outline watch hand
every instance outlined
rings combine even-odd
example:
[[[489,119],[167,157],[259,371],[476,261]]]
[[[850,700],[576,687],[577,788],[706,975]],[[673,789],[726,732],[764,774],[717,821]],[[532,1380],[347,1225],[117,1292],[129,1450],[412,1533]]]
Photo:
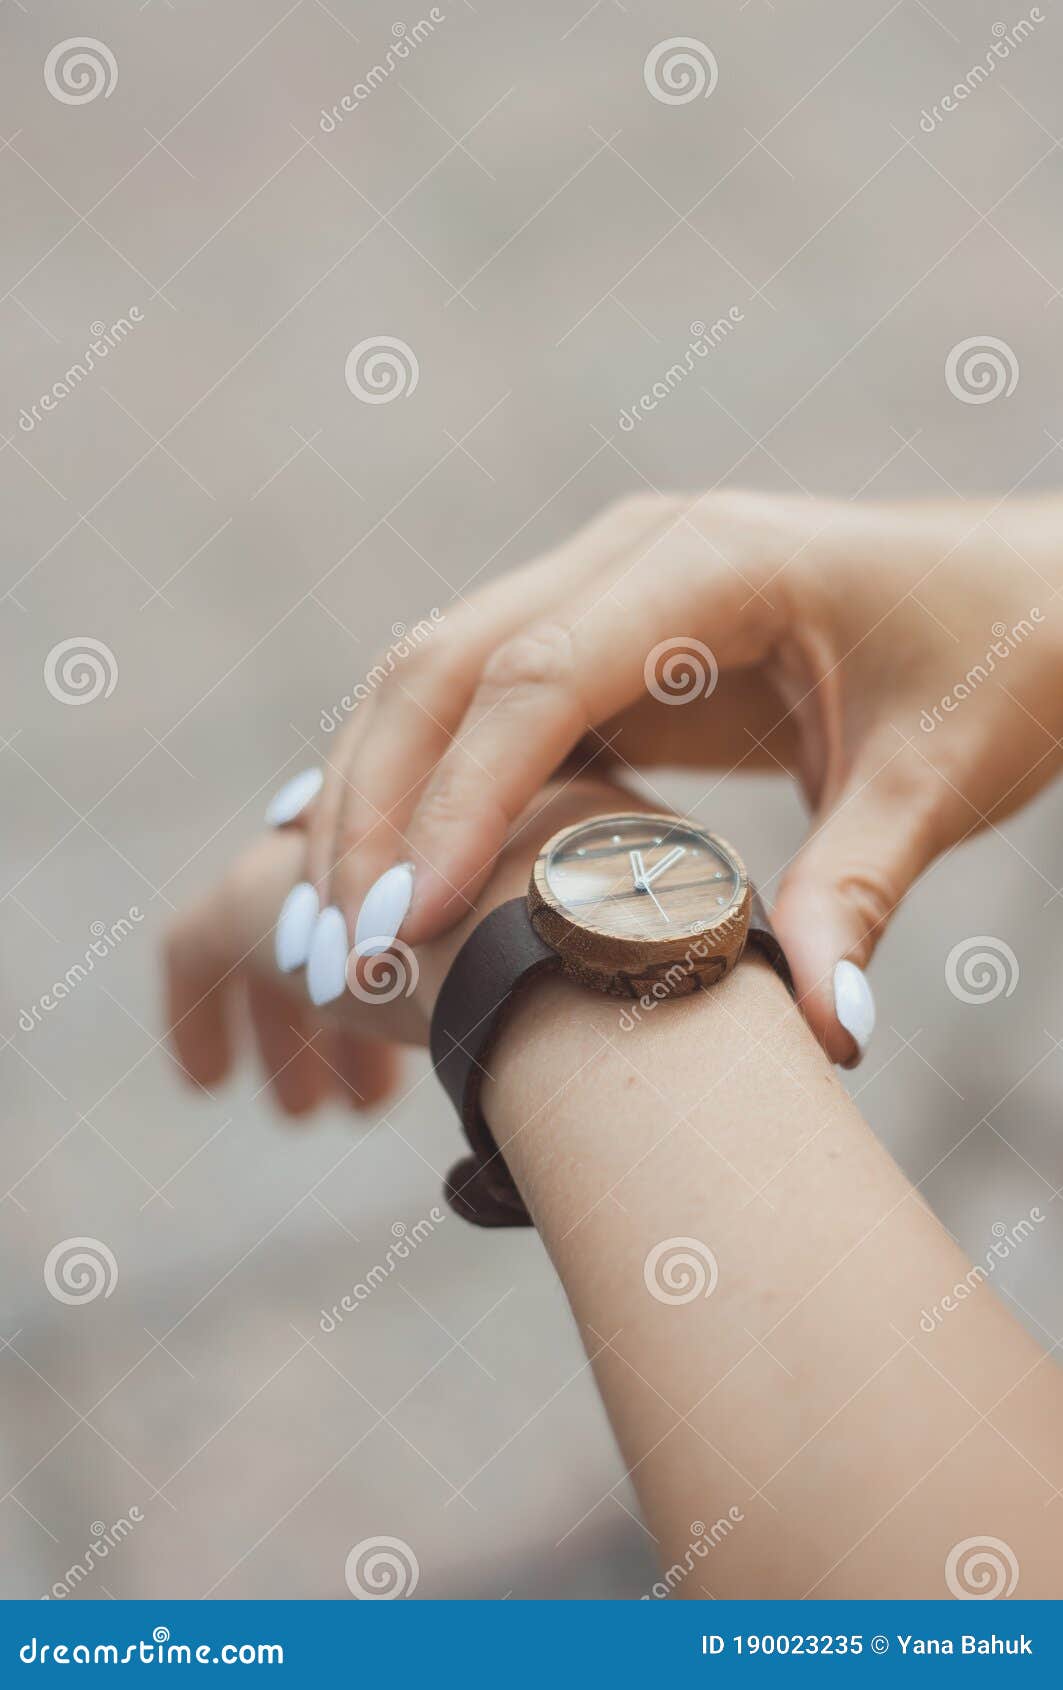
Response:
[[[637,891],[645,889],[645,872],[641,851],[633,850],[629,852],[634,887]]]
[[[648,879],[644,877],[641,884],[641,889],[647,892],[654,903],[659,913],[666,923],[670,924],[670,920],[653,891],[649,883]]]
[[[685,847],[677,846],[671,851],[649,871],[643,874],[642,879],[643,886],[648,890],[650,884],[685,854]]]

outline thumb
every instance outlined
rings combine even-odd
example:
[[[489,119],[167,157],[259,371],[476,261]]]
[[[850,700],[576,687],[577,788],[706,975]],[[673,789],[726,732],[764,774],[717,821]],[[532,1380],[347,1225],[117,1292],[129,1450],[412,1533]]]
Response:
[[[782,881],[773,921],[792,968],[802,1013],[832,1061],[851,1067],[863,1059],[875,1025],[875,999],[864,972],[894,911],[916,878],[949,841],[946,809],[949,787],[921,760],[902,753],[870,777],[856,769],[830,808],[816,818],[814,829]]]

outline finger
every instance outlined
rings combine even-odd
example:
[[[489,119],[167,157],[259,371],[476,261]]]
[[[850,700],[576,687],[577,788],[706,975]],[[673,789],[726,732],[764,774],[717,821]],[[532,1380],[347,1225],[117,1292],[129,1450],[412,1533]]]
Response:
[[[573,584],[608,566],[631,537],[659,527],[675,503],[655,496],[615,506],[553,552],[485,589],[427,644],[397,665],[374,696],[372,722],[339,774],[343,787],[336,807],[327,903],[309,939],[308,986],[315,1003],[328,1002],[343,989],[339,953],[342,938],[351,941],[366,894],[402,853],[403,834],[424,785],[460,724],[488,653],[527,620],[529,603],[547,604],[571,591]],[[313,871],[319,873],[318,843],[328,829],[324,824],[314,846]]]
[[[323,832],[330,837],[334,824],[328,819],[337,802],[331,790],[325,791],[326,771],[319,765],[302,770],[288,780],[274,795],[267,806],[264,818],[268,826],[312,837],[306,853],[307,861],[312,857],[313,843]],[[281,913],[276,944],[276,961],[284,972],[290,972],[306,964],[313,924],[320,910],[319,895],[312,881],[304,878],[291,889]]]
[[[325,1055],[331,1071],[334,1093],[359,1112],[369,1112],[387,1099],[395,1089],[399,1075],[400,1057],[395,1046],[380,1040],[363,1038],[341,1031],[329,1034]]]
[[[822,817],[784,878],[772,919],[793,971],[801,1007],[811,1027],[832,1060],[854,1067],[866,1052],[875,1023],[875,1001],[864,971],[899,902],[922,871],[959,833],[962,826],[949,785],[904,747],[881,757],[866,753],[828,813]]]
[[[357,763],[351,775],[344,775],[339,825],[334,850],[337,854],[328,881],[328,892],[309,936],[306,983],[311,1000],[318,1007],[334,1002],[344,994],[347,961],[355,929],[354,913],[359,899],[359,874],[377,875],[376,864],[393,860],[400,836],[392,815],[405,813],[403,791],[395,791],[396,768],[386,769],[377,788],[377,800],[371,799],[359,784],[363,779],[372,782],[372,766],[366,771]],[[420,748],[425,742],[425,728],[408,723],[405,730],[405,744]],[[431,743],[437,747],[441,742],[437,737]]]
[[[166,1018],[170,1039],[181,1067],[195,1086],[211,1087],[224,1079],[232,1066],[233,1052],[231,1021],[229,958],[212,933],[209,907],[204,901],[183,914],[172,928],[164,945],[164,970],[166,990]]]
[[[323,769],[318,764],[303,769],[288,778],[274,793],[266,807],[264,818],[267,826],[280,827],[304,821],[309,808],[321,789],[324,777]]]
[[[365,701],[358,718],[349,722],[336,743],[334,756],[326,756],[323,767],[301,772],[275,794],[266,812],[266,821],[275,826],[284,825],[307,836],[303,878],[291,888],[284,908],[278,938],[277,960],[283,972],[291,972],[307,964],[316,922],[327,899],[327,882],[334,860],[337,830],[344,797],[345,771],[367,726],[373,702]],[[330,729],[335,724],[329,716]]]
[[[649,687],[663,697],[673,682],[686,687],[686,703],[703,702],[720,668],[763,658],[775,635],[774,617],[768,602],[750,593],[747,581],[722,561],[707,561],[697,540],[685,530],[668,532],[629,562],[576,595],[564,614],[532,626],[497,649],[486,664],[458,736],[428,784],[409,825],[407,853],[414,863],[413,899],[402,937],[413,945],[433,936],[459,916],[482,886],[512,822],[583,734],[633,703]],[[712,628],[712,649],[685,629]]]
[[[323,787],[305,815],[308,838],[306,867],[308,880],[317,886],[323,906],[328,901],[330,877],[339,851],[337,840],[347,795],[346,781],[361,746],[370,731],[372,719],[380,698],[372,697],[359,703],[356,716],[351,720],[325,754]]]
[[[176,919],[163,944],[163,962],[167,1002],[167,1026],[178,1060],[193,1083],[208,1087],[226,1078],[234,1056],[233,994],[238,989],[241,966],[268,933],[268,922],[291,883],[305,849],[294,833],[291,837],[266,836],[241,859],[229,876]]]
[[[308,1114],[328,1099],[332,1089],[329,1070],[311,1039],[316,1028],[293,1002],[290,994],[269,977],[253,974],[247,981],[248,1005],[258,1052],[265,1075],[265,1082],[286,1114],[296,1117]]]
[[[351,934],[365,889],[394,858],[422,783],[448,743],[448,728],[435,712],[460,713],[466,694],[458,678],[450,674],[429,672],[406,678],[380,699],[372,734],[364,739],[343,778],[328,885],[328,902],[342,910]]]

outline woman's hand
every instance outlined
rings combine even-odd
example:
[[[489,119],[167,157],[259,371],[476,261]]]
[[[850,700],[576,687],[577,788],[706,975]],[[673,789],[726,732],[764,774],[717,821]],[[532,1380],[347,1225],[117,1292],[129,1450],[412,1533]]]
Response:
[[[1057,772],[1063,721],[1061,614],[1053,596],[1063,579],[1063,510],[1058,502],[868,506],[725,492],[695,498],[640,496],[611,507],[557,550],[502,578],[447,615],[440,629],[397,666],[352,719],[328,764],[323,791],[301,819],[309,829],[308,873],[341,936],[353,936],[368,893],[380,875],[402,861],[414,866],[371,900],[359,937],[388,938],[386,916],[408,944],[419,945],[461,918],[483,886],[512,819],[571,752],[583,759],[605,749],[636,768],[784,767],[799,777],[814,816],[808,840],[783,875],[774,915],[811,1026],[834,1061],[857,1060],[874,1017],[863,972],[895,907],[929,861],[973,830],[1021,805]],[[320,928],[308,940],[312,967]]]
[[[383,1099],[394,1086],[397,1064],[395,1052],[385,1040],[404,1041],[416,1038],[417,1017],[403,1024],[406,1001],[376,1011],[373,1030],[364,1029],[354,999],[343,999],[328,1012],[311,1008],[302,979],[277,968],[272,931],[284,899],[305,870],[305,840],[297,831],[283,830],[264,836],[240,855],[219,882],[173,920],[164,949],[167,1027],[178,1061],[194,1085],[209,1089],[227,1079],[248,1021],[266,1080],[280,1109],[298,1117],[341,1097],[357,1109],[368,1109]]]
[[[466,918],[413,951],[404,944],[347,970],[350,988],[325,1007],[310,1006],[302,977],[278,965],[275,932],[278,914],[293,887],[306,877],[306,834],[287,826],[264,836],[242,853],[210,892],[177,915],[169,931],[164,956],[169,1034],[180,1064],[195,1085],[211,1088],[228,1077],[240,1034],[249,1019],[266,1084],[285,1113],[298,1117],[339,1098],[360,1110],[378,1105],[394,1086],[397,1068],[394,1044],[427,1045],[433,1005],[449,966],[471,928],[499,902],[524,892],[542,838],[605,810],[651,808],[610,782],[583,778],[546,788],[516,823],[488,881]]]

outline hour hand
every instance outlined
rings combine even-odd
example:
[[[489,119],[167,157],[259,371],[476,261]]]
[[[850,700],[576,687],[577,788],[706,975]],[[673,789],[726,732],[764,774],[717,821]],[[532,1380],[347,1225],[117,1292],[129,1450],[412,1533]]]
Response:
[[[682,857],[685,853],[685,846],[676,846],[647,873],[643,871],[642,878],[642,884],[645,889],[649,889],[650,884]]]
[[[629,854],[632,872],[634,890],[640,890],[647,889],[644,866],[641,852],[637,850],[631,850]]]

